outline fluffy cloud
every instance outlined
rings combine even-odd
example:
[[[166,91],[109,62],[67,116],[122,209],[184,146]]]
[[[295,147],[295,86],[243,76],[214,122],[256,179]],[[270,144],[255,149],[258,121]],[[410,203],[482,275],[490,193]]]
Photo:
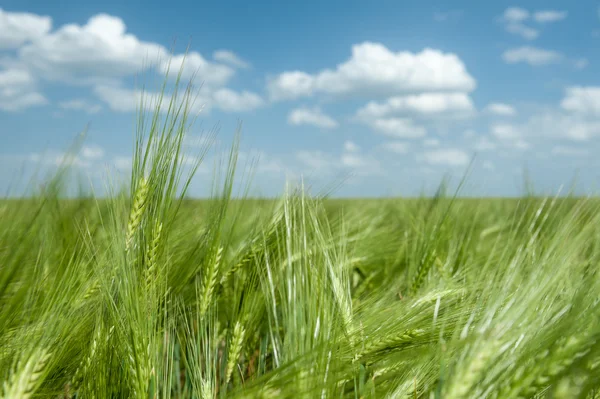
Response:
[[[534,21],[541,24],[545,24],[564,20],[568,15],[567,11],[546,10],[542,10],[534,12],[533,15],[527,10],[519,7],[509,7],[504,12],[500,20],[504,24],[505,30],[509,33],[520,36],[527,40],[535,40],[539,35],[539,31],[536,29],[524,24],[531,18]]]
[[[581,70],[586,68],[589,64],[589,60],[585,58],[580,58],[572,60],[573,67],[578,70]]]
[[[534,40],[539,36],[539,32],[535,29],[519,23],[510,23],[505,26],[506,31],[512,34],[520,36],[528,40]]]
[[[344,151],[352,153],[355,152],[359,152],[360,150],[360,146],[359,146],[355,143],[351,141],[345,141],[344,146]]]
[[[98,166],[98,162],[104,158],[105,153],[103,148],[97,145],[89,145],[82,147],[79,153],[67,152],[52,150],[42,153],[31,153],[24,155],[12,155],[12,158],[19,161],[24,161],[36,164],[55,166],[73,166],[83,168],[89,168],[93,166]]]
[[[385,143],[383,147],[387,150],[394,153],[399,154],[403,154],[407,153],[410,147],[408,143],[400,141],[393,141],[391,142]]]
[[[160,93],[127,89],[119,86],[103,85],[99,85],[94,88],[94,93],[104,102],[108,105],[111,110],[119,112],[130,112],[137,111],[142,102],[146,111],[154,111],[157,104],[161,96]],[[206,102],[202,101],[196,101],[190,104],[190,112],[197,113],[204,110]],[[171,96],[165,94],[162,97],[161,107],[166,113],[167,107],[171,100]],[[203,100],[203,98],[198,99]]]
[[[509,7],[504,11],[503,15],[503,19],[507,22],[511,23],[515,23],[522,22],[528,19],[530,15],[529,11],[522,8],[516,7]]]
[[[474,141],[473,148],[477,151],[488,151],[495,150],[497,146],[496,143],[491,140],[487,137],[485,136],[481,136]]]
[[[0,110],[7,111],[17,111],[32,107],[46,104],[47,100],[43,95],[36,91],[35,80],[28,71],[20,69],[7,69],[0,72]]]
[[[434,118],[451,118],[456,119],[470,117],[475,113],[475,108],[471,99],[468,94],[459,92],[424,93],[413,95],[392,97],[383,102],[372,101],[358,110],[354,119],[367,125],[376,131],[391,137],[402,138],[417,138],[424,137],[427,133],[426,128],[416,123],[414,118],[420,118],[425,121]]]
[[[199,95],[192,94],[190,98],[189,110],[193,115],[203,111],[208,113],[212,108],[216,108],[226,112],[239,112],[248,111],[262,106],[264,103],[261,97],[253,93],[245,91],[240,93],[229,89],[220,89],[213,92],[207,90],[201,89]],[[138,90],[133,90],[113,85],[97,85],[94,89],[94,93],[114,111],[123,112],[131,112],[136,111],[143,100],[144,108],[149,111],[153,111],[161,94]],[[171,99],[171,95],[165,94],[162,97],[162,107],[165,112]],[[186,100],[182,94],[179,100],[182,101]]]
[[[574,141],[587,141],[595,137],[600,136],[600,120],[592,119],[585,115],[575,114],[564,114],[560,112],[553,111],[549,111],[534,115],[525,123],[522,129],[532,136],[541,135],[545,137],[564,138]]]
[[[64,101],[59,103],[59,107],[62,109],[68,110],[83,111],[89,114],[94,114],[99,112],[103,109],[101,105],[92,103],[84,99],[71,99],[73,100]]]
[[[510,7],[505,10],[501,19],[504,24],[506,31],[512,34],[520,36],[525,39],[530,40],[534,40],[539,36],[539,32],[535,29],[524,25],[524,22],[530,18],[530,12],[524,9],[516,7]]]
[[[357,111],[357,117],[361,119],[380,118],[386,116],[405,113],[418,114],[425,116],[443,115],[444,114],[455,116],[460,115],[467,116],[473,113],[475,109],[471,98],[465,93],[423,93],[416,95],[391,97],[383,103],[371,102]]]
[[[318,107],[312,108],[307,108],[303,107],[292,110],[288,116],[288,123],[292,125],[310,125],[326,129],[333,129],[339,126],[337,121],[322,112]]]
[[[437,139],[426,139],[423,141],[423,145],[426,147],[437,147],[441,144],[439,140]]]
[[[213,59],[216,61],[231,65],[232,66],[237,68],[246,69],[250,67],[249,63],[241,58],[231,51],[227,50],[218,50],[213,53]]]
[[[126,33],[126,27],[123,21],[119,18],[104,14],[98,14],[88,20],[86,24],[82,26],[71,24],[65,25],[54,32],[41,36],[34,41],[23,46],[19,51],[19,55],[22,61],[49,79],[64,81],[69,83],[94,80],[94,78],[114,78],[133,74],[142,70],[148,57],[166,57],[167,51],[162,45],[141,41],[133,35]]]
[[[490,161],[484,161],[482,165],[484,169],[490,170],[494,170],[495,169],[495,165]]]
[[[321,151],[309,151],[301,150],[296,153],[296,158],[305,166],[311,169],[320,170],[324,172],[329,170],[338,166],[332,159],[331,155]]]
[[[552,154],[562,156],[584,156],[589,154],[588,150],[583,148],[579,148],[567,146],[557,145],[552,148]]]
[[[371,156],[362,153],[360,147],[351,142],[345,142],[342,153],[338,155],[321,151],[300,151],[296,153],[296,158],[304,168],[308,168],[312,171],[318,171],[320,175],[326,175],[335,172],[346,172],[351,171],[354,175],[364,176],[382,173],[379,161]]]
[[[525,46],[507,50],[503,53],[502,57],[505,62],[509,64],[526,63],[532,66],[541,66],[559,62],[563,59],[563,55],[560,53],[555,51],[542,49],[529,46]]]
[[[423,160],[427,163],[431,165],[460,166],[465,166],[469,161],[469,156],[464,150],[452,148],[445,149],[440,149],[423,152]]]
[[[491,114],[497,115],[500,116],[512,116],[516,115],[516,111],[513,106],[507,104],[501,103],[491,103],[486,106],[485,111]]]
[[[531,146],[524,139],[522,131],[513,125],[509,124],[493,124],[490,129],[490,134],[494,137],[501,143],[506,146],[512,147],[516,149],[523,150],[527,149]]]
[[[105,153],[102,147],[96,145],[92,145],[90,146],[84,146],[81,150],[81,155],[84,159],[89,160],[98,160],[103,158]]]
[[[548,10],[544,10],[542,11],[538,11],[533,14],[533,18],[536,22],[543,23],[548,23],[555,22],[563,20],[568,16],[568,12],[564,11]]]
[[[566,94],[561,103],[561,107],[565,110],[581,114],[596,115],[600,116],[600,86],[589,86],[587,87],[577,86],[566,88]]]
[[[409,139],[421,138],[427,135],[427,130],[422,126],[416,125],[412,119],[408,118],[378,118],[380,119],[365,120],[366,124],[370,126],[375,131],[390,137]]]
[[[215,91],[212,95],[212,103],[215,107],[227,112],[241,112],[248,111],[262,107],[264,103],[263,99],[257,94],[247,91],[237,92],[230,89],[224,88]]]
[[[189,79],[193,78],[209,88],[222,86],[228,83],[235,73],[234,69],[228,66],[214,63],[208,61],[200,54],[196,52],[189,52],[191,53],[173,56],[161,62],[159,69],[164,73],[168,71],[170,76],[176,76],[181,72],[182,79]]]
[[[268,83],[267,89],[270,95],[270,98],[275,101],[285,100],[289,100],[312,95],[314,88],[314,78],[310,75],[301,71],[293,71],[291,72],[286,72],[271,80]]]
[[[47,16],[41,16],[29,13],[13,12],[7,12],[0,8],[0,49],[12,49],[17,48],[26,43],[44,36],[51,30],[52,24],[51,18]]]
[[[158,93],[143,93],[139,90],[132,90],[116,86],[104,85],[99,85],[94,88],[94,93],[114,111],[123,112],[129,112],[136,111],[143,98],[144,100],[144,104],[148,110],[152,110],[150,99],[158,97]]]
[[[185,80],[194,76],[205,85],[211,87],[221,87],[228,83],[235,71],[232,67],[208,61],[199,52],[171,56],[170,52],[160,44],[142,41],[127,31],[124,21],[120,18],[106,14],[98,14],[92,17],[84,25],[68,24],[50,33],[51,22],[39,18],[46,18],[27,14],[27,18],[37,22],[39,28],[35,32],[25,23],[22,29],[30,33],[14,33],[20,37],[11,41],[21,47],[18,51],[19,62],[46,79],[74,84],[105,84],[156,66],[161,73],[165,73],[169,68],[171,76],[178,74],[183,63],[182,76]],[[235,54],[220,50],[216,56],[233,63]],[[0,22],[0,32],[5,32],[1,24],[6,22]],[[0,37],[0,43],[9,41]],[[0,21],[4,21],[1,13]]]
[[[229,50],[218,50],[213,55],[214,59],[230,65],[209,61],[197,52],[171,56],[170,52],[160,44],[142,41],[127,31],[124,21],[120,18],[106,14],[98,14],[92,17],[84,24],[66,24],[53,31],[51,18],[34,14],[5,12],[0,8],[0,49],[16,49],[16,58],[4,59],[2,64],[11,68],[0,72],[0,109],[6,111],[16,110],[47,103],[46,99],[35,90],[36,81],[42,79],[80,85],[92,85],[96,95],[109,105],[112,110],[123,111],[134,111],[139,104],[141,93],[123,88],[121,79],[155,67],[161,74],[169,70],[170,75],[177,75],[181,69],[183,79],[194,77],[203,83],[203,103],[227,111],[246,111],[260,107],[265,103],[259,95],[247,91],[237,92],[224,87],[236,73],[235,68],[244,68],[250,65]],[[100,110],[100,106],[80,99],[61,102],[60,108],[95,113]]]
[[[472,91],[476,86],[475,80],[469,75],[464,64],[457,55],[427,48],[417,54],[406,51],[394,53],[381,44],[368,42],[352,46],[352,57],[333,70],[327,69],[313,75],[300,71],[285,72],[278,76],[269,80],[267,87],[272,100],[280,100],[293,99],[318,93],[334,95],[391,95],[404,92],[431,91]]]

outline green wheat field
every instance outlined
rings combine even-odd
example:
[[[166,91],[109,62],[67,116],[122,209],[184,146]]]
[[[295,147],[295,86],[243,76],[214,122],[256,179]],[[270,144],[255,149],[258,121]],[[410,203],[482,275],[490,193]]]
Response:
[[[344,200],[309,194],[303,187],[288,187],[280,199],[256,199],[234,196],[238,147],[235,141],[214,180],[213,197],[202,200],[186,199],[186,189],[202,157],[195,166],[183,168],[182,143],[192,117],[187,110],[192,96],[188,88],[155,112],[139,113],[129,188],[114,186],[107,197],[64,197],[69,166],[62,167],[32,196],[0,200],[0,392],[2,398],[556,398],[600,398],[600,201],[594,198],[525,196],[514,199],[465,199],[443,189],[433,198]]]

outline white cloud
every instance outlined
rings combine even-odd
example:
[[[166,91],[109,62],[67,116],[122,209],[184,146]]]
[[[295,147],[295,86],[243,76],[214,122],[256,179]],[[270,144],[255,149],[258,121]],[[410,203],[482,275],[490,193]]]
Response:
[[[331,155],[321,151],[309,151],[301,150],[296,153],[297,159],[304,165],[312,169],[321,170],[325,172],[336,166],[336,163],[332,159]]]
[[[558,145],[553,147],[551,152],[555,155],[566,156],[584,156],[589,154],[589,150],[582,148],[578,148]]]
[[[502,116],[512,116],[516,115],[516,111],[513,106],[507,104],[501,103],[491,103],[486,106],[485,111],[495,115]]]
[[[504,11],[503,18],[505,21],[514,23],[518,22],[522,22],[528,19],[530,15],[529,11],[522,8],[516,7],[509,7]]]
[[[346,167],[357,168],[364,167],[368,165],[368,161],[360,155],[355,153],[345,153],[340,156],[341,164]]]
[[[575,86],[566,88],[566,94],[561,103],[561,107],[565,110],[581,114],[598,115],[600,116],[600,86],[589,86],[585,87],[581,86]]]
[[[538,11],[533,14],[533,18],[536,22],[543,23],[550,23],[559,21],[563,20],[568,16],[568,12],[564,11],[548,10],[544,10],[542,11]]]
[[[123,156],[114,156],[112,160],[113,165],[118,169],[122,171],[128,171],[132,166],[132,161],[131,157]]]
[[[302,107],[292,110],[288,116],[288,123],[292,125],[310,125],[326,129],[333,129],[338,127],[338,122],[329,116],[325,114],[317,107],[311,109],[311,108]]]
[[[485,136],[480,136],[474,143],[473,148],[477,151],[486,151],[495,150],[497,146],[496,145],[496,144],[487,137]]]
[[[366,119],[379,118],[393,114],[406,113],[414,113],[429,116],[446,114],[454,117],[459,116],[468,116],[472,114],[475,108],[471,99],[467,93],[425,93],[407,96],[398,96],[387,99],[384,103],[380,103],[372,101],[357,111],[357,117],[361,119]]]
[[[493,124],[490,129],[490,134],[503,144],[503,145],[515,148],[515,149],[524,150],[528,149],[530,147],[529,143],[524,140],[523,134],[521,130],[515,126],[510,124]]]
[[[379,161],[372,157],[361,153],[360,149],[356,144],[347,141],[344,145],[342,154],[338,155],[321,151],[300,151],[296,153],[297,160],[304,166],[314,171],[318,171],[320,175],[326,175],[333,172],[350,171],[354,174],[360,176],[364,176],[382,173]]]
[[[588,65],[589,67],[589,60],[585,58],[579,58],[572,61],[574,69],[580,70],[585,69]]]
[[[464,131],[462,135],[464,139],[471,139],[476,137],[477,136],[477,132],[474,130],[472,129],[468,129]]]
[[[526,63],[532,66],[541,66],[559,62],[563,59],[563,55],[560,53],[555,51],[542,49],[529,46],[524,46],[518,48],[506,50],[502,56],[504,61],[509,64]]]
[[[15,49],[28,42],[39,38],[47,34],[50,30],[52,26],[52,19],[47,16],[40,16],[35,14],[19,12],[7,12],[0,8],[0,49]]]
[[[318,93],[337,95],[387,95],[407,92],[426,91],[472,91],[476,85],[474,78],[469,75],[463,62],[458,56],[452,53],[444,53],[438,50],[427,48],[417,54],[406,51],[394,53],[381,44],[369,42],[353,45],[351,58],[338,66],[335,70],[327,69],[313,75],[300,71],[285,72],[269,80],[267,87],[272,100],[293,99]]]
[[[505,26],[506,31],[512,34],[520,36],[528,40],[534,40],[539,36],[539,32],[535,29],[519,23],[510,23]]]
[[[566,138],[575,141],[587,141],[595,137],[600,136],[600,120],[588,119],[588,116],[579,113],[567,114],[555,111],[549,111],[534,115],[525,123],[522,129],[532,136],[536,135],[545,137]]]
[[[374,130],[388,136],[392,137],[410,139],[426,137],[427,131],[423,126],[416,125],[410,118],[381,118],[379,119],[367,120],[366,123]]]
[[[294,71],[290,72],[286,72],[269,81],[267,87],[271,99],[275,101],[284,100],[289,100],[312,95],[314,79],[311,75],[301,71]]]
[[[240,112],[249,111],[261,107],[264,103],[260,96],[250,92],[244,91],[239,93],[229,89],[219,89],[213,92],[207,89],[202,88],[199,93],[192,93],[189,99],[189,110],[191,114],[197,114],[201,112],[210,112],[212,108],[217,108],[225,112]],[[156,107],[157,102],[161,95],[157,92],[134,90],[112,85],[97,85],[94,89],[94,93],[114,111],[123,112],[132,112],[137,110],[143,101],[144,109],[150,111],[154,111]],[[171,99],[170,94],[162,94],[162,111],[166,112]],[[184,95],[180,93],[179,101],[185,101]]]
[[[355,143],[351,141],[345,141],[344,146],[344,151],[349,152],[359,152],[360,150],[360,146],[359,146]]]
[[[158,102],[161,97],[161,93],[129,89],[118,86],[106,85],[99,85],[94,88],[94,93],[114,111],[121,112],[130,112],[137,111],[143,101],[144,110],[149,111],[154,111]],[[211,107],[206,104],[205,98],[200,97],[196,99],[191,97],[190,101],[196,100],[190,104],[189,109],[192,114],[200,112]],[[169,94],[162,95],[161,106],[162,111],[166,112],[171,99]],[[179,101],[184,101],[184,98],[180,98]]]
[[[148,66],[146,60],[155,57],[166,57],[168,53],[165,47],[157,44],[141,41],[133,35],[126,33],[126,26],[120,18],[104,14],[99,14],[90,18],[85,25],[68,24],[53,32],[39,37],[34,41],[23,46],[19,51],[20,58],[25,64],[41,73],[45,78],[70,83],[87,83],[97,81],[96,79],[115,78],[134,74],[142,70],[144,66]]]
[[[539,32],[535,29],[525,25],[524,22],[530,18],[530,14],[527,10],[517,7],[510,7],[505,10],[501,19],[505,26],[505,30],[509,33],[520,36],[527,40],[534,40],[539,36]]]
[[[280,159],[274,158],[262,151],[253,150],[251,151],[240,151],[238,154],[238,159],[240,163],[244,163],[248,165],[254,164],[253,167],[253,171],[260,174],[277,175],[287,174],[289,176],[290,171],[288,168]]]
[[[428,164],[435,165],[457,166],[461,166],[465,165],[469,162],[469,158],[468,154],[464,151],[460,149],[449,148],[447,149],[442,149],[427,151],[423,153],[423,158]]]
[[[231,51],[227,50],[218,50],[213,53],[213,59],[216,61],[231,65],[237,68],[246,69],[250,67],[249,63],[241,58]]]
[[[437,147],[441,144],[439,140],[437,139],[426,139],[423,141],[423,145],[426,147]]]
[[[46,98],[36,90],[34,77],[27,71],[20,69],[7,69],[0,72],[0,110],[11,112],[23,110],[32,107],[47,104]]]
[[[70,110],[83,111],[89,114],[94,114],[99,112],[102,110],[102,106],[98,104],[94,104],[84,99],[71,99],[73,100],[64,101],[59,103],[59,107],[66,110]]]
[[[54,166],[73,166],[87,168],[91,166],[92,164],[91,160],[86,159],[73,153],[60,152],[52,150],[44,153],[32,153],[25,155],[14,155],[15,159],[33,163]]]
[[[91,145],[93,146],[84,146],[81,150],[81,156],[87,160],[98,160],[104,157],[104,149],[96,145]]]
[[[240,112],[249,111],[264,106],[264,101],[260,96],[252,92],[244,91],[240,93],[230,89],[224,88],[214,92],[212,96],[214,106],[224,111],[235,112]]]
[[[126,89],[121,87],[105,85],[99,85],[94,88],[94,93],[114,111],[121,112],[130,112],[135,111],[142,103],[143,98],[145,107],[148,111],[152,109],[152,101],[158,97],[158,93],[143,93],[139,90],[134,90]]]
[[[516,140],[522,138],[521,132],[514,126],[509,124],[496,124],[491,127],[491,134],[495,137],[500,140]]]
[[[400,141],[391,141],[393,142],[388,142],[384,144],[384,148],[389,151],[395,153],[399,154],[403,154],[407,153],[410,147],[408,143]]]
[[[235,73],[234,69],[226,65],[217,64],[206,60],[202,55],[197,52],[191,52],[187,54],[176,55],[162,61],[159,69],[166,74],[168,69],[170,76],[176,76],[181,72],[182,79],[189,79],[194,78],[194,80],[209,88],[224,86],[232,78]]]
[[[490,161],[484,161],[482,165],[484,169],[490,170],[494,170],[495,169],[495,165]]]

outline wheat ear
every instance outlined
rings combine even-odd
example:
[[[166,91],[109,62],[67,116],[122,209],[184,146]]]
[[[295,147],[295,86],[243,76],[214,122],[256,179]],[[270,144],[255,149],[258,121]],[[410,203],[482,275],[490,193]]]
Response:
[[[133,204],[130,212],[126,236],[126,250],[129,251],[135,234],[141,223],[146,206],[146,202],[148,193],[148,182],[143,176],[139,182]]]
[[[228,384],[231,378],[231,376],[241,353],[245,332],[245,330],[240,322],[236,322],[233,332],[232,339],[229,352],[228,357],[226,372],[226,379],[225,383]]]
[[[4,392],[3,399],[28,399],[35,393],[43,381],[42,376],[46,367],[51,354],[45,349],[38,349],[28,358],[24,365],[22,363],[17,367],[17,371],[12,375],[9,381],[4,383]]]

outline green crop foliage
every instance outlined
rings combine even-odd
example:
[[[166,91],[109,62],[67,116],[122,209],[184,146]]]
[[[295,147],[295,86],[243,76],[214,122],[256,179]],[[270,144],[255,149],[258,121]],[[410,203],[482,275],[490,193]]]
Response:
[[[202,150],[195,165],[183,167],[182,143],[193,116],[187,111],[193,98],[191,88],[173,93],[167,105],[159,102],[149,117],[140,106],[129,188],[104,198],[63,198],[67,165],[59,170],[34,197],[0,200],[0,398],[442,398],[600,398],[600,262],[600,201],[595,198],[525,196],[517,199],[468,199],[446,194],[442,188],[434,198],[342,200],[313,196],[292,187],[279,199],[236,198],[233,194],[238,148],[235,140],[209,200],[184,200],[187,187],[207,150]]]

